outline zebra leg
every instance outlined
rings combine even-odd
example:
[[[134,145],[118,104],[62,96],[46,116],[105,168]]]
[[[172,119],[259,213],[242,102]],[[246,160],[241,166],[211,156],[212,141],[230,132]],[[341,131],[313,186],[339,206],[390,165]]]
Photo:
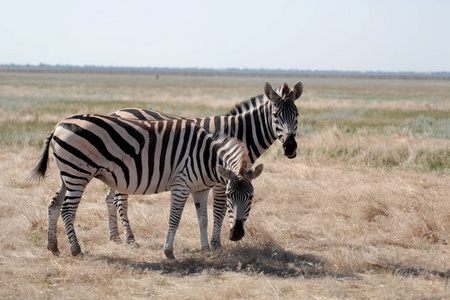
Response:
[[[213,199],[214,197],[213,206],[213,212],[214,220],[213,231],[211,241],[211,246],[215,249],[221,249],[221,231],[223,220],[225,216],[227,208],[226,185],[218,184],[213,187]]]
[[[61,180],[59,189],[51,201],[48,205],[48,238],[47,249],[51,251],[53,255],[58,256],[60,252],[59,251],[57,243],[57,222],[60,215],[60,211],[62,206],[64,197],[66,193],[67,189],[63,181]]]
[[[207,201],[209,192],[209,188],[208,190],[192,193],[197,215],[199,225],[201,244],[202,250],[210,250],[208,239],[207,232],[208,221],[207,210]]]
[[[126,194],[116,193],[114,201],[114,203],[116,207],[121,220],[124,231],[125,239],[128,244],[133,248],[137,248],[139,247],[138,243],[136,243],[133,232],[132,232],[127,213],[128,209],[128,194]]]
[[[78,191],[69,187],[64,200],[61,211],[61,215],[71,248],[71,252],[73,256],[82,255],[81,249],[77,240],[76,234],[74,228],[74,222],[76,214],[77,209],[84,191],[85,187],[77,185]]]
[[[118,229],[117,218],[117,209],[114,203],[114,199],[115,191],[114,189],[109,189],[108,193],[106,194],[105,201],[107,206],[109,231],[110,240],[113,241],[118,244],[122,243],[119,233]]]
[[[169,259],[175,259],[173,252],[173,247],[175,234],[180,222],[181,216],[187,199],[189,195],[190,191],[184,187],[177,186],[177,188],[172,190],[171,195],[171,202],[169,222],[169,228],[164,249],[165,256]]]

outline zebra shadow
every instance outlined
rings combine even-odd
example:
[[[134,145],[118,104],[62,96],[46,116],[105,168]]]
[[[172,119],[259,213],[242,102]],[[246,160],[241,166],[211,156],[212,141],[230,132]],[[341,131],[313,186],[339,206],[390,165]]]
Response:
[[[205,271],[210,272],[235,272],[251,274],[263,274],[281,277],[291,277],[314,278],[330,277],[342,279],[359,279],[357,275],[338,272],[327,271],[326,262],[316,255],[308,254],[298,254],[278,248],[269,247],[247,246],[243,246],[227,250],[206,252],[204,251],[190,252],[183,255],[179,254],[177,260],[162,260],[159,262],[145,262],[107,256],[101,256],[97,258],[104,261],[108,264],[124,267],[140,271],[150,270],[162,272],[163,274],[190,275],[201,273]]]

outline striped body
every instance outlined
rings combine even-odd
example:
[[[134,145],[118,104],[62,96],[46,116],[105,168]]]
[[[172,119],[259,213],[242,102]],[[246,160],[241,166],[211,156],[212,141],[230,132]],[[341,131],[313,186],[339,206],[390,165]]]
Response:
[[[122,194],[151,194],[171,190],[171,209],[168,234],[165,247],[165,252],[168,258],[173,258],[173,241],[188,194],[200,195],[218,183],[231,186],[243,186],[229,195],[229,209],[237,211],[245,211],[248,204],[235,203],[235,198],[249,202],[253,196],[253,188],[250,181],[261,172],[246,171],[247,151],[244,144],[236,139],[217,140],[205,130],[189,120],[142,121],[121,119],[115,117],[89,114],[72,116],[60,122],[47,138],[41,160],[33,174],[38,177],[45,175],[49,144],[51,144],[55,160],[61,179],[60,188],[49,205],[48,247],[54,254],[59,253],[56,238],[56,225],[60,210],[71,247],[72,254],[76,255],[81,252],[75,233],[73,224],[77,208],[85,188],[94,177],[99,179]]]
[[[143,195],[168,191],[175,180],[184,172],[193,172],[187,174],[191,181],[196,183],[200,189],[211,187],[220,180],[211,166],[216,164],[217,156],[212,156],[210,152],[214,150],[211,144],[212,140],[206,131],[187,120],[179,120],[159,122],[132,122],[113,117],[96,115],[77,115],[68,118],[58,124],[53,137],[53,150],[60,170],[71,167],[68,162],[75,163],[80,176],[87,179],[95,177],[100,179],[109,186],[122,193]],[[58,153],[64,151],[68,152],[64,157],[59,159]],[[193,160],[203,159],[200,171],[198,162]],[[74,150],[72,145],[77,145],[78,149]],[[195,189],[195,185],[190,188]]]
[[[294,101],[300,97],[303,89],[300,81],[291,91],[285,83],[275,91],[266,83],[263,95],[256,96],[235,106],[227,115],[204,118],[185,118],[168,114],[153,110],[134,108],[122,109],[111,114],[115,116],[131,119],[148,120],[169,119],[174,120],[187,119],[194,122],[208,131],[215,134],[219,133],[231,137],[235,137],[243,141],[249,151],[249,165],[253,164],[277,139],[282,142],[284,154],[290,158],[295,158],[297,145],[295,141],[295,133],[297,129],[297,122],[298,110]],[[215,247],[220,247],[220,235],[222,224],[226,211],[225,185],[216,183],[213,190],[214,196],[214,224],[211,245]],[[207,213],[206,208],[207,194],[202,197],[193,196],[196,204],[201,238],[201,246],[205,249],[209,248],[207,233]],[[110,191],[106,198],[108,209],[108,217],[110,228],[110,239],[115,240],[120,240],[117,225],[116,209],[113,204],[114,191]],[[115,204],[119,206],[119,213],[121,218],[125,218],[127,203],[116,199]],[[126,241],[131,244],[135,244],[132,232],[125,231]],[[230,228],[232,228],[234,219],[230,218]]]

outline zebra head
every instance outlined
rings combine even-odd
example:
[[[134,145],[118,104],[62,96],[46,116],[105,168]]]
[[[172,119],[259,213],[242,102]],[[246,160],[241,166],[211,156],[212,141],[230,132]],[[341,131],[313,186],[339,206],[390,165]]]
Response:
[[[227,191],[226,189],[227,204],[230,226],[230,240],[237,241],[243,237],[245,233],[244,228],[244,224],[249,215],[254,194],[254,190],[251,181],[260,175],[263,169],[263,165],[261,164],[254,169],[248,170],[244,170],[238,174],[221,166],[218,166],[218,170],[221,176],[227,180]]]
[[[294,102],[302,95],[303,89],[303,85],[300,81],[295,84],[293,89],[289,89],[286,83],[280,88],[278,94],[267,81],[265,82],[264,89],[264,94],[272,103],[272,124],[275,134],[282,144],[283,154],[289,158],[295,158],[297,154],[297,143],[295,139],[298,123],[297,119],[299,114],[296,106]]]

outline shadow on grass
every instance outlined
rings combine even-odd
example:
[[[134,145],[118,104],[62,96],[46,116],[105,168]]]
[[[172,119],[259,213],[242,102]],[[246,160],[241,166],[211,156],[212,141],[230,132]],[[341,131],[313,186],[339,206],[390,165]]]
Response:
[[[359,279],[357,275],[336,272],[332,272],[326,269],[324,261],[315,255],[307,254],[300,255],[280,249],[269,247],[244,246],[246,247],[236,248],[230,250],[190,253],[181,258],[173,260],[163,260],[159,262],[144,262],[134,261],[127,259],[104,256],[99,256],[98,259],[106,261],[109,264],[133,269],[139,271],[149,270],[162,272],[164,274],[191,275],[200,273],[205,271],[210,272],[240,272],[250,274],[260,273],[280,277],[292,277],[315,278],[331,277],[342,279]]]
[[[441,271],[429,269],[418,267],[407,267],[395,264],[369,264],[369,269],[380,272],[384,272],[391,273],[395,275],[404,276],[422,276],[431,275],[444,278],[450,278],[450,269],[446,271]]]

